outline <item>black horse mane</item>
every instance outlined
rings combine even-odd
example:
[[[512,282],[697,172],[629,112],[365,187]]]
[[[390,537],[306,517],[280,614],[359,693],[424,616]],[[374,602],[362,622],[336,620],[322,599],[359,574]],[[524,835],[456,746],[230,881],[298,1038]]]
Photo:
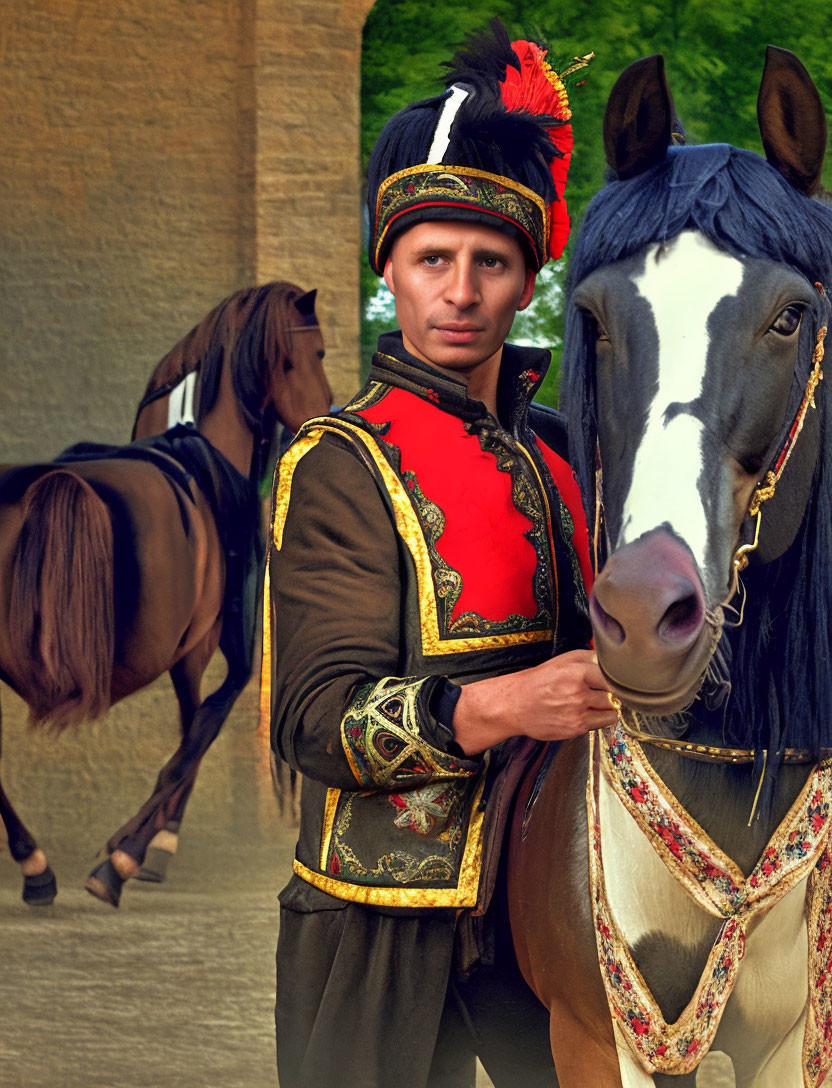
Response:
[[[690,711],[698,720],[719,726],[726,743],[777,752],[786,747],[818,749],[832,745],[832,414],[824,382],[815,394],[819,418],[819,454],[806,515],[794,544],[778,561],[751,567],[742,575],[747,597],[741,625],[725,629],[719,651],[730,675],[730,695],[723,706],[710,708],[701,698]],[[595,268],[630,257],[650,243],[669,241],[686,229],[698,229],[717,246],[735,256],[765,258],[789,264],[813,283],[832,284],[832,208],[799,194],[760,156],[725,145],[671,148],[665,161],[637,178],[610,182],[589,205],[570,267],[567,294],[570,301],[576,285]],[[588,319],[568,303],[561,396],[570,425],[570,454],[582,488],[590,527],[594,518],[594,479],[597,431],[594,391],[594,341]],[[816,305],[804,322],[787,418],[793,420],[805,386],[818,327],[828,323],[829,305],[819,291]]]

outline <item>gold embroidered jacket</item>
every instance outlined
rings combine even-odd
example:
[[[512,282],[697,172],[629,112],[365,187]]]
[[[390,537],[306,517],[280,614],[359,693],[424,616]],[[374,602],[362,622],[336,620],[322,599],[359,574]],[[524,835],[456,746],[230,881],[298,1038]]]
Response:
[[[582,577],[588,566],[586,527],[574,476],[551,444],[563,444],[564,431],[555,413],[534,409],[554,436],[547,445],[529,427],[529,405],[548,364],[548,352],[505,346],[498,389],[500,424],[456,381],[413,358],[403,349],[400,333],[382,337],[366,386],[343,412],[306,423],[278,466],[270,566],[274,653],[272,735],[275,752],[303,774],[301,826],[294,869],[302,880],[335,898],[389,907],[469,906],[475,904],[481,859],[482,802],[488,758],[466,758],[453,740],[454,685],[535,665],[555,652],[587,645],[589,634]]]

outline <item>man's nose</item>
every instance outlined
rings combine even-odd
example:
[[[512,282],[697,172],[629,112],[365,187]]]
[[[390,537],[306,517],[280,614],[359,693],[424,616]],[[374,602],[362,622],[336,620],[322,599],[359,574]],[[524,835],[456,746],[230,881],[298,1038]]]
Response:
[[[479,290],[474,268],[468,262],[458,262],[453,267],[447,282],[446,300],[460,309],[464,309],[479,301]]]

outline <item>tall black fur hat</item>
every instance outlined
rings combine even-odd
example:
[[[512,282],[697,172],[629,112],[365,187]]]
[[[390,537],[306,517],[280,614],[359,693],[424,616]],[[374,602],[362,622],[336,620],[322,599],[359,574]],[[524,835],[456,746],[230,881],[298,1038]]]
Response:
[[[487,31],[471,37],[447,65],[446,92],[404,108],[387,123],[374,148],[368,169],[368,203],[371,231],[369,255],[372,268],[381,275],[394,238],[406,228],[425,220],[462,219],[505,228],[520,238],[531,266],[537,271],[550,256],[560,256],[570,232],[564,193],[572,146],[571,113],[563,80],[546,61],[547,48],[526,40],[511,42],[503,24],[495,18]],[[586,66],[593,54],[573,61],[564,76]]]

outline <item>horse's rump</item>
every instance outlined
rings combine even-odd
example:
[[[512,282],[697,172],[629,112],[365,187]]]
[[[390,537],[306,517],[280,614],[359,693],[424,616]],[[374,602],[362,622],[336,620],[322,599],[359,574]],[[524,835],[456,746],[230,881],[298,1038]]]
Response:
[[[202,435],[192,427],[177,425],[162,434],[139,440],[123,447],[89,443],[78,444],[63,452],[58,459],[61,463],[106,460],[138,460],[150,463],[162,473],[171,485],[178,502],[186,531],[189,516],[182,504],[183,491],[193,502],[194,496],[191,481],[207,500],[219,537],[226,569],[222,608],[224,619],[220,646],[228,661],[234,663],[235,672],[249,674],[252,666],[254,617],[256,607],[257,575],[265,550],[259,529],[259,503],[255,483],[245,477]]]

